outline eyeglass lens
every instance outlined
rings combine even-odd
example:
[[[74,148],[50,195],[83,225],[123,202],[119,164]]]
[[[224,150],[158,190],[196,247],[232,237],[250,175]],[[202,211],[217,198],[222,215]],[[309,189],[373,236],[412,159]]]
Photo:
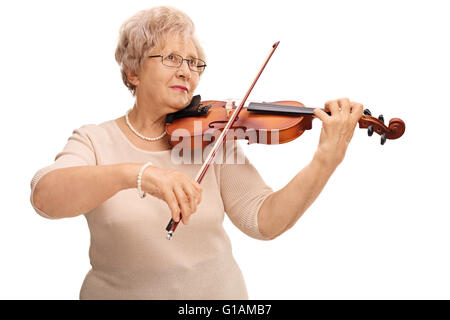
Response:
[[[186,59],[177,54],[170,54],[165,56],[164,56],[162,60],[163,64],[170,67],[177,67],[181,66],[184,60],[186,60],[188,65],[191,70],[196,71],[200,71],[204,70],[205,66],[205,64],[202,60],[194,58],[190,58]]]

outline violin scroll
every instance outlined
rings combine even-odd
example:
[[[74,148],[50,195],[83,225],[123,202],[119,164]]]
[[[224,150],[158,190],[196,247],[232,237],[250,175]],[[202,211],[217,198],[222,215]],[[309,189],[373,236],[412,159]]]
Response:
[[[393,118],[389,121],[389,125],[387,127],[384,123],[384,116],[380,115],[378,118],[372,117],[370,110],[365,109],[363,115],[359,121],[359,128],[368,128],[368,135],[371,136],[375,132],[381,136],[381,143],[383,146],[387,139],[393,140],[399,138],[404,134],[405,130],[405,123],[401,119],[397,118]]]

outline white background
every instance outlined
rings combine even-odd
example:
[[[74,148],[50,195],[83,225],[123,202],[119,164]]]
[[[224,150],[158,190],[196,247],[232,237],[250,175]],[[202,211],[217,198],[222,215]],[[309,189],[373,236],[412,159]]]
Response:
[[[282,41],[250,97],[249,101],[299,100],[309,106],[322,107],[326,100],[347,97],[370,108],[375,117],[382,112],[386,119],[400,117],[407,123],[403,138],[380,145],[378,135],[369,138],[365,130],[357,129],[344,161],[331,178],[320,196],[294,227],[274,241],[264,242],[248,238],[226,221],[236,259],[243,272],[251,299],[450,299],[450,220],[448,202],[448,120],[450,56],[448,8],[445,1],[227,1],[2,1],[0,5],[0,102],[2,113],[0,130],[2,145],[1,169],[0,272],[0,299],[76,299],[88,268],[89,231],[84,217],[49,221],[37,215],[29,204],[30,180],[37,170],[53,162],[54,157],[64,146],[73,129],[89,123],[98,123],[123,115],[133,104],[132,97],[122,83],[114,52],[120,25],[135,12],[160,4],[169,4],[184,10],[196,24],[198,36],[207,54],[208,67],[197,90],[203,99],[242,98],[274,41]],[[321,123],[314,119],[312,129],[293,142],[279,146],[245,145],[245,152],[268,184],[278,191],[310,161],[317,146]]]

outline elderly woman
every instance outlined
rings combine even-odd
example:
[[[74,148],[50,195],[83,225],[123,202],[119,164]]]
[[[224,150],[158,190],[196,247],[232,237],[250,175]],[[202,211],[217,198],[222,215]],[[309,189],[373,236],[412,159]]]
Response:
[[[122,25],[115,57],[121,68],[123,81],[135,97],[135,105],[125,116],[96,125],[86,125],[74,131],[63,151],[57,155],[54,163],[36,173],[31,183],[31,203],[39,215],[52,219],[85,215],[90,230],[91,240],[89,255],[92,268],[86,276],[80,292],[80,299],[248,299],[247,290],[240,270],[232,255],[231,243],[223,227],[224,212],[238,228],[251,237],[266,240],[273,239],[292,227],[316,198],[335,169],[343,159],[357,122],[362,115],[362,105],[343,99],[327,102],[325,108],[332,116],[316,108],[315,114],[323,123],[319,145],[310,163],[302,170],[281,190],[274,192],[264,182],[253,166],[247,161],[243,164],[214,163],[199,186],[193,179],[202,165],[171,162],[171,147],[165,131],[166,116],[188,106],[206,66],[204,53],[194,34],[194,25],[188,16],[179,10],[166,7],[156,7],[136,14]],[[165,227],[171,217],[187,226],[177,229],[176,236],[170,241],[166,240]]]

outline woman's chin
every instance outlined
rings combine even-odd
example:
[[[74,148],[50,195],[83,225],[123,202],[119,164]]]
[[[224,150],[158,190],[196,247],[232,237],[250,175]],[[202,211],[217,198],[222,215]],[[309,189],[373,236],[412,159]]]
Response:
[[[184,97],[186,98],[179,99],[175,99],[170,105],[174,111],[175,112],[180,110],[188,106],[191,101],[192,97]]]

